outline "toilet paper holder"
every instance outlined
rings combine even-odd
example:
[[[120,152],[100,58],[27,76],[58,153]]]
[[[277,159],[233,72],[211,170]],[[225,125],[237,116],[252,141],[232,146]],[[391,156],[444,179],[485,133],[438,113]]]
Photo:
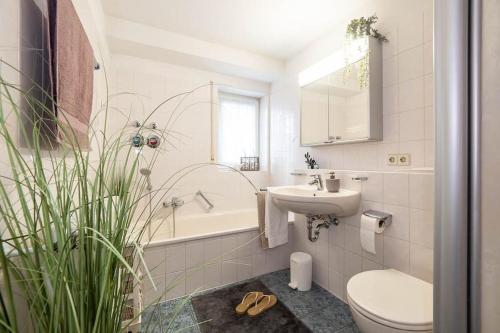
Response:
[[[388,213],[383,212],[374,210],[368,210],[364,212],[363,211],[363,215],[377,219],[379,228],[380,227],[385,227],[389,226],[392,221],[392,215]]]

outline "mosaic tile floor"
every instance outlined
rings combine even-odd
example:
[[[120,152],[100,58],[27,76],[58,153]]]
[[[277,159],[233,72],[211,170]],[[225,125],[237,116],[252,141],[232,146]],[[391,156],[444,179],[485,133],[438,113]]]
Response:
[[[282,270],[258,277],[264,285],[276,295],[285,306],[313,332],[324,333],[360,333],[352,318],[348,305],[343,302],[322,288],[313,283],[312,290],[305,292],[299,292],[288,287],[289,277],[289,270]],[[160,303],[145,311],[142,322],[142,331],[158,333],[169,332],[179,332],[200,333],[196,316],[190,301],[183,298]],[[169,323],[174,316],[175,320]],[[212,292],[210,290],[203,293]]]

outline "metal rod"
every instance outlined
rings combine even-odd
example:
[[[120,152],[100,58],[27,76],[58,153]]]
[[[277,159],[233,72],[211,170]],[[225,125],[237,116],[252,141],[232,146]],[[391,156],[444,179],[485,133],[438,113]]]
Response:
[[[470,128],[469,155],[470,153],[470,188],[469,209],[470,215],[469,240],[470,244],[469,265],[469,296],[470,300],[469,307],[469,318],[470,332],[481,332],[481,73],[482,7],[482,0],[472,0],[470,7],[470,51]]]
[[[208,210],[210,210],[214,208],[214,206],[208,199],[201,190],[198,190],[196,193],[196,195],[198,195],[205,201],[208,206]]]
[[[434,325],[433,332],[443,332],[468,333],[468,195],[469,191],[468,176],[468,98],[469,92],[468,88],[469,12],[469,0],[436,0],[435,5],[435,42],[435,84],[436,136],[435,211],[434,270]]]

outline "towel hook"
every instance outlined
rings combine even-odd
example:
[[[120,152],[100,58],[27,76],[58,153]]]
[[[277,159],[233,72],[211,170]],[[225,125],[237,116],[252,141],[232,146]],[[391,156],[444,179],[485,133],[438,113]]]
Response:
[[[94,56],[94,60],[93,63],[94,61],[93,68],[94,70],[98,70],[100,69],[100,65],[96,58]]]

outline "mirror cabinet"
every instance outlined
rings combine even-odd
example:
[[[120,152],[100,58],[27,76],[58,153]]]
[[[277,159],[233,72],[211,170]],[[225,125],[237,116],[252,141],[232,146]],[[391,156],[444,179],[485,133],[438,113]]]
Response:
[[[306,146],[373,141],[382,140],[383,95],[382,84],[382,47],[380,41],[370,38],[366,43],[366,51],[353,62],[343,61],[339,68],[337,60],[337,68],[320,78],[301,86],[301,145]]]

